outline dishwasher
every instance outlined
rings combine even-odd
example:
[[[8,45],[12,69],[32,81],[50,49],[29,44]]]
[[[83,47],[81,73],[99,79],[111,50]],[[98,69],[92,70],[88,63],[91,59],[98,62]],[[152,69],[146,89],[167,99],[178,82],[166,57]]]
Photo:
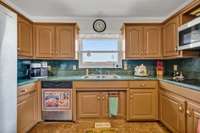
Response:
[[[42,119],[45,121],[72,121],[72,81],[42,81]]]

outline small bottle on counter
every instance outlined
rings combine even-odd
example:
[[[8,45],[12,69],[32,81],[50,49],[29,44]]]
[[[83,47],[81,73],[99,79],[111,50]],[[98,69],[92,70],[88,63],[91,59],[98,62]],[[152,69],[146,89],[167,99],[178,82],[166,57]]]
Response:
[[[156,71],[157,77],[162,79],[164,74],[164,69],[163,62],[158,60],[157,62]]]
[[[127,70],[128,68],[128,66],[127,61],[124,61],[124,70]]]

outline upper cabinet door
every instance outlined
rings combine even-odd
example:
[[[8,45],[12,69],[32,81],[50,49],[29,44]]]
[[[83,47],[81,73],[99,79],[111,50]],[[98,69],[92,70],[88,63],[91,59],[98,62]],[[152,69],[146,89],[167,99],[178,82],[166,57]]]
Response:
[[[56,26],[56,48],[55,53],[56,57],[63,58],[75,58],[75,30],[73,25],[68,25],[70,26]]]
[[[174,56],[178,56],[179,54],[179,52],[177,50],[177,34],[179,23],[179,17],[177,17],[179,16],[175,17],[169,21],[164,25],[163,32],[163,40],[164,38],[163,42],[164,40],[163,46],[164,44],[163,49],[163,53],[164,51],[163,55],[166,57]]]
[[[125,46],[126,54],[126,58],[129,58],[142,57],[143,39],[143,27],[141,26],[129,26],[125,27]]]
[[[40,58],[46,58],[51,57],[53,56],[53,52],[55,48],[55,26],[47,25],[36,25],[35,28],[35,55],[37,59],[37,57]]]
[[[161,27],[159,26],[145,26],[144,29],[144,50],[143,48],[144,57],[151,58],[161,57],[162,52],[161,49]]]
[[[32,23],[25,19],[19,16],[18,17],[18,56],[23,57],[32,57],[33,55],[33,51],[32,36]]]

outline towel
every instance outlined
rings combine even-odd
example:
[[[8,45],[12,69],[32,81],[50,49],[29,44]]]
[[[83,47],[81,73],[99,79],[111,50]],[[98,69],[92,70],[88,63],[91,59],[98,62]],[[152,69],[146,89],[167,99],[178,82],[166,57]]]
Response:
[[[110,96],[109,99],[109,117],[117,116],[118,112],[118,97],[114,96]]]

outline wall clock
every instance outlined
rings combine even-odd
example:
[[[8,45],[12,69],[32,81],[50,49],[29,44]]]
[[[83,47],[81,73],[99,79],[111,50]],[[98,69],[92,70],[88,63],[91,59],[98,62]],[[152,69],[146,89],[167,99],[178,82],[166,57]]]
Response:
[[[106,27],[106,24],[104,20],[102,19],[96,19],[93,23],[93,28],[95,32],[100,32],[98,33],[105,31]]]

